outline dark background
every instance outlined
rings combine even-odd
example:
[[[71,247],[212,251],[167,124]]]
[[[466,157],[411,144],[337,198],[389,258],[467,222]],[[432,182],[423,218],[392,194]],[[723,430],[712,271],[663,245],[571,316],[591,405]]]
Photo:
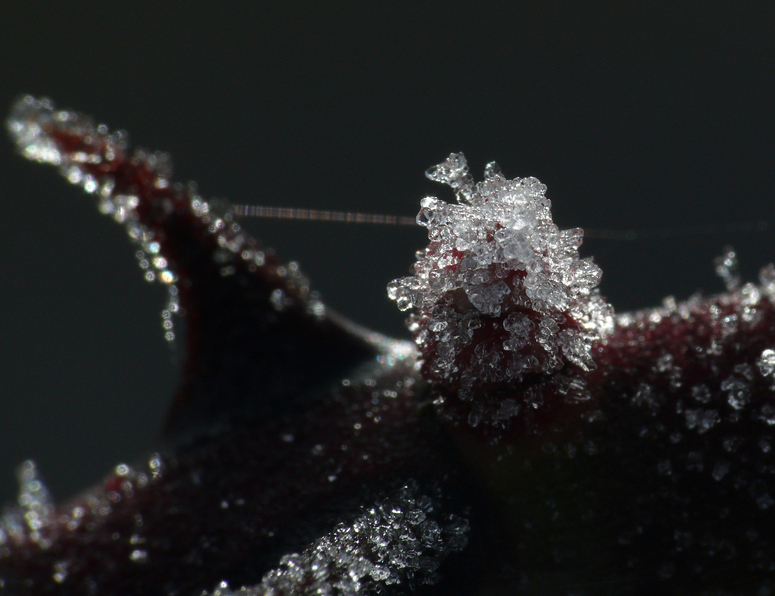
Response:
[[[0,110],[22,93],[48,95],[61,106],[89,113],[114,128],[126,128],[137,145],[172,152],[178,180],[196,179],[203,194],[248,203],[414,215],[422,195],[451,196],[423,178],[423,171],[455,151],[464,150],[478,178],[487,160],[498,160],[508,177],[534,175],[547,184],[559,226],[613,229],[660,229],[772,219],[775,154],[775,5],[769,3],[643,3],[646,7],[542,1],[526,3],[393,3],[389,5],[294,2],[268,8],[237,3],[114,3],[109,6],[25,2],[4,9],[0,58]],[[0,142],[0,191],[3,201],[0,236],[0,502],[15,498],[14,468],[25,458],[36,459],[57,500],[97,480],[119,462],[135,460],[151,450],[177,376],[176,354],[163,340],[159,321],[164,289],[143,282],[123,229],[97,213],[90,198],[65,183],[56,172],[15,157],[11,142]],[[395,335],[403,334],[402,316],[385,297],[385,283],[406,273],[424,239],[421,229],[250,221],[247,226],[288,259],[297,259],[331,306],[372,328]],[[594,255],[604,272],[603,290],[619,312],[658,303],[668,293],[682,300],[697,290],[720,291],[711,262],[728,242],[737,247],[747,279],[775,257],[772,233],[718,234],[620,242],[588,240],[581,250]]]

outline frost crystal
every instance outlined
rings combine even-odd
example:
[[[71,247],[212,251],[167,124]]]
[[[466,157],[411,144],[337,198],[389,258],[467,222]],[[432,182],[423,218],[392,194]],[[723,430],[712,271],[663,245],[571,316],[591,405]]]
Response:
[[[56,165],[68,181],[79,186],[95,197],[99,211],[110,216],[125,226],[129,236],[141,248],[135,253],[146,280],[152,282],[157,280],[169,287],[169,300],[161,315],[166,340],[174,340],[172,315],[178,311],[177,275],[169,268],[166,259],[159,255],[160,248],[151,231],[138,221],[137,212],[139,197],[133,194],[123,194],[115,191],[116,179],[106,172],[101,178],[93,175],[90,168],[108,166],[127,150],[129,142],[125,131],[110,133],[105,125],[95,125],[91,119],[78,113],[63,110],[57,111],[50,100],[24,96],[14,107],[6,125],[22,154],[30,160]],[[168,155],[162,152],[150,153],[138,150],[132,158],[146,166],[156,188],[165,188],[170,185],[171,163]],[[59,133],[84,139],[75,149],[65,151],[55,137]]]
[[[590,346],[612,329],[612,310],[596,290],[602,271],[589,259],[579,259],[578,251],[583,235],[582,229],[559,230],[550,217],[550,202],[544,195],[546,187],[534,178],[506,180],[495,163],[487,165],[484,182],[473,183],[463,154],[452,154],[445,162],[426,171],[427,177],[454,188],[458,204],[449,204],[434,197],[423,198],[417,222],[428,229],[430,245],[419,254],[411,276],[392,281],[387,292],[401,310],[416,309],[407,323],[422,354],[424,375],[436,383],[463,388],[463,395],[478,388],[520,382],[527,373],[549,374],[571,363],[588,370],[594,367]]]
[[[739,269],[739,265],[736,253],[732,247],[726,247],[723,254],[714,260],[715,270],[717,274],[722,280],[727,291],[733,291],[739,288],[741,280]]]
[[[27,460],[16,470],[19,483],[18,507],[5,512],[0,519],[0,546],[11,538],[19,542],[27,537],[44,545],[48,542],[42,537],[41,532],[50,522],[54,509],[54,503],[47,488],[38,475],[37,465],[31,460]]]
[[[769,349],[764,349],[757,360],[757,365],[760,372],[763,377],[775,377],[775,350]]]
[[[419,493],[416,485],[412,482],[402,488],[396,497],[382,501],[367,510],[350,524],[340,524],[330,533],[320,538],[301,553],[292,553],[282,557],[279,567],[267,573],[258,585],[233,591],[224,582],[208,596],[258,596],[275,595],[291,596],[309,594],[344,596],[362,594],[381,593],[385,586],[401,584],[413,585],[435,583],[439,565],[448,554],[462,550],[466,546],[469,527],[467,520],[454,515],[440,516],[437,511],[437,500]]]

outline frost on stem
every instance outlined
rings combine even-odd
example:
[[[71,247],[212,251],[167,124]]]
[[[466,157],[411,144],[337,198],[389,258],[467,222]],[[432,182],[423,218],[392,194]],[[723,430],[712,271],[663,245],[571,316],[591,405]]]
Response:
[[[231,590],[225,582],[209,594],[205,592],[201,596],[300,596],[304,595],[337,596],[353,596],[368,594],[385,594],[390,586],[404,585],[410,588],[435,583],[439,578],[438,569],[445,556],[464,549],[468,542],[469,524],[465,517],[440,513],[441,495],[432,497],[419,492],[415,482],[411,481],[392,498],[380,501],[366,510],[350,524],[341,523],[329,533],[316,540],[304,552],[283,555],[278,567],[268,572],[258,585]]]
[[[20,152],[27,159],[56,166],[68,181],[81,187],[96,199],[98,210],[124,225],[130,238],[139,248],[135,254],[147,282],[159,281],[168,287],[169,300],[161,315],[166,340],[174,340],[173,316],[182,310],[179,282],[189,286],[191,279],[185,279],[191,266],[174,242],[182,221],[194,229],[199,238],[218,245],[211,251],[223,277],[235,276],[235,261],[240,260],[253,271],[268,267],[269,255],[243,233],[225,202],[209,202],[199,195],[195,183],[182,184],[172,182],[172,163],[169,155],[163,152],[150,152],[140,149],[130,152],[128,135],[125,131],[110,132],[105,124],[97,124],[89,117],[74,111],[57,110],[51,100],[24,96],[14,105],[6,125]],[[275,292],[271,306],[281,311],[296,302],[303,302],[310,313],[324,315],[324,306],[315,292],[310,292],[308,279],[292,264],[274,271],[282,280]]]
[[[596,289],[602,272],[589,258],[579,259],[578,248],[582,241],[582,229],[559,230],[550,217],[550,202],[545,196],[546,187],[533,177],[506,180],[494,162],[487,165],[483,182],[473,183],[464,155],[459,152],[426,172],[427,178],[453,187],[458,204],[449,204],[432,196],[422,200],[417,222],[428,229],[430,244],[419,253],[412,275],[389,283],[388,294],[402,310],[415,309],[407,322],[422,355],[424,376],[435,384],[458,390],[463,397],[494,387],[519,384],[530,375],[549,375],[570,364],[587,371],[595,367],[590,347],[613,328],[613,311]]]
[[[140,247],[135,255],[147,281],[152,282],[157,280],[168,286],[169,300],[162,314],[165,338],[171,342],[174,338],[172,316],[179,309],[177,277],[160,251],[160,245],[147,225],[143,225],[138,216],[142,183],[164,193],[170,186],[171,165],[169,156],[163,152],[149,153],[138,151],[131,157],[134,168],[143,172],[143,180],[133,180],[129,168],[122,168],[123,184],[117,181],[121,163],[127,160],[129,142],[128,135],[123,131],[110,133],[105,125],[97,125],[88,117],[73,111],[56,110],[51,100],[25,96],[15,104],[6,125],[23,156],[30,160],[57,166],[68,181],[79,186],[96,198],[99,210],[125,226],[129,237]]]
[[[186,360],[182,379],[165,430],[167,437],[191,435],[218,424],[244,423],[245,418],[271,417],[288,405],[333,382],[359,362],[372,359],[383,348],[369,338],[352,333],[339,317],[330,316],[321,300],[295,262],[283,264],[272,250],[263,247],[234,221],[232,208],[224,201],[205,201],[193,183],[183,184],[172,181],[170,159],[165,153],[130,150],[126,133],[110,133],[108,128],[77,112],[55,109],[52,101],[25,96],[15,104],[6,125],[21,154],[31,160],[56,166],[67,180],[94,196],[99,210],[123,225],[137,247],[136,255],[147,282],[158,280],[168,288],[169,299],[161,317],[166,339],[174,340],[173,318],[178,313],[186,318]]]

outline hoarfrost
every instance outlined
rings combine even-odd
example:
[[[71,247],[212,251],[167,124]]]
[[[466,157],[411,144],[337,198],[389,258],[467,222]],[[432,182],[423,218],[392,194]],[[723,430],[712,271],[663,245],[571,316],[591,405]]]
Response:
[[[462,550],[466,546],[469,526],[465,519],[455,515],[439,516],[436,500],[420,493],[415,483],[409,483],[400,490],[397,496],[380,502],[368,509],[350,524],[341,524],[330,533],[320,538],[301,553],[292,553],[282,557],[277,568],[267,573],[258,585],[231,590],[224,581],[212,592],[203,592],[202,596],[254,596],[277,595],[290,596],[313,594],[345,596],[379,592],[386,586],[402,584],[416,585],[436,583],[438,566],[448,554]]]
[[[401,310],[416,309],[407,322],[424,357],[425,371],[434,381],[462,387],[464,393],[480,385],[519,382],[525,374],[555,372],[570,362],[585,370],[594,368],[590,347],[612,329],[612,310],[596,290],[602,271],[589,259],[580,259],[578,252],[583,233],[580,229],[560,231],[552,220],[545,186],[534,178],[506,180],[495,163],[487,165],[483,182],[473,183],[464,155],[458,152],[425,173],[432,180],[447,184],[456,192],[457,204],[448,204],[434,197],[423,198],[417,222],[428,229],[429,246],[419,253],[412,275],[389,283],[388,294]]]
[[[162,313],[162,324],[165,340],[175,340],[173,315],[180,311],[177,268],[165,258],[161,238],[157,238],[153,230],[140,221],[141,192],[116,172],[117,165],[129,161],[144,172],[146,186],[161,193],[155,199],[164,212],[157,217],[165,217],[179,209],[193,214],[214,238],[220,249],[213,256],[223,276],[234,275],[237,258],[245,261],[249,267],[265,266],[265,254],[256,248],[233,220],[233,214],[225,207],[205,201],[198,193],[193,182],[185,186],[171,183],[172,167],[168,153],[137,150],[128,156],[128,135],[122,131],[110,133],[106,125],[97,125],[89,118],[76,112],[56,110],[51,100],[25,96],[16,103],[6,124],[22,155],[31,160],[58,166],[62,175],[70,182],[79,185],[96,199],[98,210],[123,225],[131,240],[139,246],[136,256],[145,279],[150,282],[159,281],[168,288],[168,301]],[[325,317],[325,308],[309,289],[309,282],[293,262],[286,267],[278,267],[275,272],[285,279],[285,284],[310,301],[305,305],[316,316]],[[272,295],[272,305],[278,310],[286,309],[291,301],[288,295]],[[71,148],[62,138],[80,138],[77,151]]]
[[[717,274],[722,280],[728,292],[734,291],[740,287],[741,279],[739,271],[739,265],[736,253],[732,247],[726,247],[723,254],[714,260],[715,270]]]
[[[721,390],[727,393],[727,402],[736,410],[740,410],[746,406],[750,399],[750,387],[748,382],[741,378],[733,375],[723,380],[721,384]]]
[[[770,300],[775,300],[775,265],[771,264],[768,264],[760,270],[759,279],[763,291]]]

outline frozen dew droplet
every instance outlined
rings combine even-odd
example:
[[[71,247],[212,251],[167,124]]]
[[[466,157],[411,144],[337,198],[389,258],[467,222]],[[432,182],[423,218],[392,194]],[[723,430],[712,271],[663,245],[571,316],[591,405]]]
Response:
[[[449,185],[454,189],[458,190],[471,184],[467,162],[462,152],[457,154],[453,153],[442,163],[432,167],[426,171],[426,176],[431,180]]]
[[[51,575],[55,582],[60,584],[64,582],[67,578],[69,574],[70,561],[64,560],[54,564],[54,573]]]
[[[739,265],[736,253],[732,247],[726,247],[723,254],[714,260],[716,274],[721,278],[727,291],[733,291],[740,287],[740,280]]]
[[[748,404],[750,397],[750,390],[749,383],[745,380],[739,377],[733,375],[723,380],[721,384],[721,389],[727,393],[727,402],[736,410],[741,410]]]
[[[764,349],[757,360],[756,364],[760,373],[764,377],[771,377],[775,376],[775,350],[771,349]]]
[[[273,308],[278,312],[282,312],[286,310],[291,304],[291,299],[287,296],[285,291],[278,288],[273,290],[270,296],[270,302]]]
[[[146,550],[140,549],[135,549],[130,553],[129,558],[132,562],[137,563],[143,563],[147,562],[148,558],[148,554]]]
[[[741,304],[746,307],[752,307],[759,303],[762,294],[758,288],[752,283],[746,283],[740,288]]]
[[[500,174],[501,170],[500,166],[494,161],[488,163],[485,167],[484,173],[486,178],[492,178]]]
[[[759,279],[762,290],[769,299],[771,301],[775,301],[775,264],[768,264],[759,271]]]
[[[62,156],[56,144],[44,131],[42,127],[54,119],[54,110],[53,103],[47,99],[37,99],[31,96],[26,96],[16,103],[7,122],[7,129],[16,142],[24,156],[35,161],[57,165],[61,163]]]
[[[710,390],[707,385],[699,384],[692,386],[691,390],[691,394],[694,399],[698,402],[704,404],[708,403],[712,399],[712,395]]]

